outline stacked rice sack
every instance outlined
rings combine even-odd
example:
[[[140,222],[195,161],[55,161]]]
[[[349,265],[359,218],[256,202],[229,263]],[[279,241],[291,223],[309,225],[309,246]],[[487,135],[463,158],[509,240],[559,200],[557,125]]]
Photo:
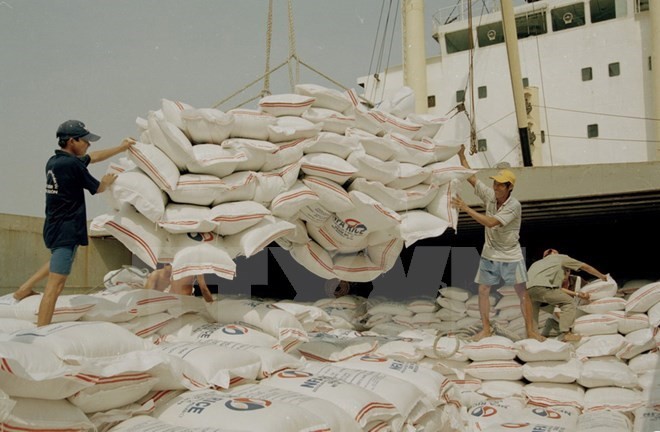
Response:
[[[335,430],[339,431],[382,430],[421,430],[425,427],[442,428],[451,411],[442,395],[444,376],[428,369],[418,370],[412,365],[397,369],[384,357],[375,364],[350,360],[373,352],[379,340],[360,337],[346,343],[348,333],[336,330],[308,335],[305,327],[314,328],[322,321],[327,328],[327,314],[319,307],[288,302],[264,302],[241,298],[223,298],[207,304],[202,299],[130,287],[119,280],[135,281],[137,273],[120,268],[106,279],[110,289],[90,295],[66,295],[59,298],[56,310],[65,310],[71,304],[92,304],[82,315],[64,317],[60,313],[53,324],[34,329],[35,306],[23,299],[22,309],[32,308],[32,319],[0,318],[0,428],[10,430],[55,430],[87,431],[128,430],[191,430],[195,427],[229,431],[275,430],[292,431]],[[333,368],[315,361],[324,356],[332,358]],[[215,429],[230,423],[232,429]]]
[[[457,213],[450,205],[451,196],[456,193],[456,183],[475,172],[448,161],[457,153],[459,145],[433,140],[446,119],[412,113],[410,97],[387,110],[365,108],[353,91],[344,93],[316,85],[302,84],[295,86],[295,93],[266,96],[259,101],[258,109],[235,109],[225,112],[209,108],[195,108],[184,103],[163,99],[161,108],[138,120],[140,139],[130,150],[127,158],[109,168],[119,175],[109,194],[114,212],[95,218],[90,231],[112,234],[151,268],[159,262],[173,262],[175,279],[197,273],[213,273],[230,280],[236,275],[235,257],[250,257],[274,241],[290,252],[296,261],[321,278],[365,282],[391,269],[404,245],[409,246],[421,239],[439,236],[449,227],[456,229]]]
[[[347,297],[309,304],[223,297],[210,304],[198,298],[131,288],[140,281],[141,272],[123,268],[107,276],[109,290],[89,295],[62,295],[57,301],[53,324],[35,329],[39,295],[0,309],[0,425],[8,429],[51,430],[152,430],[216,426],[232,420],[239,430],[258,430],[268,418],[285,429],[285,418],[295,418],[291,430],[315,430],[330,425],[330,430],[502,430],[513,426],[525,430],[645,432],[658,429],[660,393],[658,386],[658,335],[660,282],[650,282],[631,289],[618,289],[613,281],[596,281],[581,288],[592,295],[590,306],[600,308],[577,319],[584,340],[573,344],[550,339],[543,342],[527,339],[516,341],[496,335],[474,343],[460,333],[458,314],[461,302],[468,303],[467,290],[456,287],[442,288],[438,299],[417,299],[405,302]],[[432,323],[429,315],[445,310],[448,315]],[[604,311],[603,304],[623,304],[623,309]],[[610,298],[623,298],[624,302],[598,301]],[[304,409],[292,411],[292,403]],[[369,320],[377,322],[367,330]],[[236,419],[237,411],[247,413]]]

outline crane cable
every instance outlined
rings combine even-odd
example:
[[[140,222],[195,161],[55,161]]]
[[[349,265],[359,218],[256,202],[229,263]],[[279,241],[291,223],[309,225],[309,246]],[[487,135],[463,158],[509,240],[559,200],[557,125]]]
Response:
[[[393,0],[389,0],[389,6],[387,10],[384,27],[381,36],[380,31],[385,8],[384,5],[386,0],[383,0],[376,36],[374,43],[374,47],[372,51],[372,59],[369,68],[369,75],[373,77],[377,84],[372,87],[372,94],[368,97],[373,100],[379,99],[375,92],[380,88],[382,92],[384,92],[388,66],[393,44],[394,31],[392,29],[389,48],[385,68],[383,68],[383,60],[385,56],[385,50],[387,37],[390,30],[390,18],[392,15]],[[374,69],[373,76],[372,70],[374,54],[378,52]],[[399,13],[395,13],[392,27],[396,27],[396,19]],[[379,71],[384,70],[384,75],[382,83]],[[398,10],[399,0],[395,9]],[[378,43],[380,36],[380,44]]]
[[[266,96],[271,94],[270,89],[270,61],[272,38],[272,28],[273,6],[273,0],[269,0],[267,26],[266,49],[266,60],[264,76],[264,83],[262,91],[260,96]]]
[[[472,1],[468,0],[468,29],[469,51],[469,73],[468,71],[469,81],[470,99],[472,111],[471,115],[468,116],[470,123],[470,145],[469,154],[472,155],[476,154],[478,149],[476,139],[476,113],[474,95],[474,45],[473,24],[472,20],[473,16],[472,5]]]
[[[299,83],[300,75],[300,67],[299,62],[296,51],[295,30],[294,26],[293,11],[292,0],[288,0],[288,22],[289,26],[288,30],[289,42],[289,55],[288,62],[295,60],[295,77],[293,74],[291,63],[289,63],[289,77],[290,85],[293,92],[295,84]]]
[[[247,84],[230,95],[212,105],[212,108],[218,108],[236,96],[254,85],[263,79],[264,83],[262,91],[256,96],[252,97],[233,108],[239,108],[262,97],[272,94],[270,88],[270,75],[286,65],[289,71],[289,79],[292,90],[300,78],[300,66],[301,64],[313,72],[321,76],[335,85],[347,91],[350,89],[299,59],[296,51],[295,30],[293,12],[292,0],[288,0],[288,25],[289,53],[288,58],[273,69],[270,68],[271,51],[273,28],[273,0],[269,0],[269,5],[267,23],[266,46],[266,62],[264,74]],[[373,103],[367,98],[363,96],[358,96],[360,100],[368,106],[373,108]],[[292,61],[296,61],[295,70],[295,78],[292,65]]]

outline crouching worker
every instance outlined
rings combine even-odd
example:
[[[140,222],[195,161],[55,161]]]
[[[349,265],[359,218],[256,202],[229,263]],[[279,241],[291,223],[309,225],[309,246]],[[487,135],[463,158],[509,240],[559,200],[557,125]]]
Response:
[[[154,289],[160,291],[165,291],[176,294],[183,295],[194,295],[195,282],[196,281],[202,296],[206,302],[213,302],[214,300],[210,291],[207,285],[203,274],[192,276],[188,276],[178,279],[172,279],[172,267],[169,263],[150,273],[145,282],[145,289]]]
[[[534,325],[538,328],[538,317],[541,306],[545,304],[552,308],[559,307],[561,311],[559,317],[559,332],[558,339],[567,342],[579,341],[581,337],[571,332],[576,316],[577,309],[572,296],[585,297],[579,293],[572,292],[564,288],[565,279],[571,270],[584,271],[602,280],[607,280],[607,276],[591,266],[567,255],[561,254],[555,249],[547,249],[543,254],[543,258],[533,263],[528,270],[528,295],[532,303],[532,317]]]

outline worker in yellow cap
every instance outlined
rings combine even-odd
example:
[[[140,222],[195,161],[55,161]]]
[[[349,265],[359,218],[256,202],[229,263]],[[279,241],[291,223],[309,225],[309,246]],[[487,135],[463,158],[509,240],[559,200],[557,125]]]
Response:
[[[521,308],[525,322],[527,337],[541,341],[545,339],[534,325],[532,317],[532,305],[526,289],[527,275],[525,261],[519,241],[522,211],[520,202],[511,195],[517,176],[510,170],[504,169],[489,178],[493,179],[492,189],[473,175],[466,180],[473,186],[475,194],[484,202],[486,213],[480,213],[471,208],[458,196],[452,199],[452,205],[460,210],[465,212],[477,222],[485,227],[485,240],[475,281],[479,286],[479,307],[483,328],[472,340],[478,340],[491,335],[494,331],[490,324],[490,303],[489,298],[491,287],[503,280],[506,285],[513,285],[520,300]],[[462,166],[471,169],[465,155],[465,146],[463,145],[458,153]]]

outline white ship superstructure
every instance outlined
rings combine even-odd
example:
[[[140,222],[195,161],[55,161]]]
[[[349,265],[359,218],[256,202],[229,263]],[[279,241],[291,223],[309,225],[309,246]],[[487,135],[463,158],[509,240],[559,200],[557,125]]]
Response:
[[[654,117],[654,95],[651,59],[652,51],[651,21],[648,0],[547,0],[528,3],[515,8],[520,65],[529,113],[530,135],[534,166],[549,166],[643,162],[655,160],[658,137]],[[515,167],[523,165],[499,1],[475,2],[469,20],[467,0],[455,7],[438,11],[434,16],[433,36],[437,43],[438,55],[427,59],[428,114],[451,117],[437,137],[462,140],[478,153],[471,161],[475,167],[494,167],[505,161]],[[359,79],[366,98],[376,103],[389,98],[404,85],[402,66],[397,66],[380,73],[378,79],[370,75]],[[466,112],[457,112],[462,103]]]

